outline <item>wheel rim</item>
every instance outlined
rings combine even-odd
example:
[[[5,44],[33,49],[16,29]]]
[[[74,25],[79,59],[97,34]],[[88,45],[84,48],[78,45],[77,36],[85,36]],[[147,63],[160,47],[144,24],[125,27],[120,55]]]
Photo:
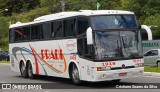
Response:
[[[22,63],[21,70],[22,75],[24,75],[25,68],[24,63]]]
[[[79,82],[79,74],[78,70],[74,65],[73,67],[72,76],[73,80],[75,83]]]
[[[31,77],[33,73],[32,71],[32,67],[30,63],[29,64],[28,69],[28,73],[29,77]]]

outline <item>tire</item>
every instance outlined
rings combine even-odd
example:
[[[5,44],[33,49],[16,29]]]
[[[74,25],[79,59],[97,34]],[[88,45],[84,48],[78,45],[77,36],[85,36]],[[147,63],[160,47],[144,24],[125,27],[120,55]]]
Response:
[[[121,79],[117,79],[115,80],[110,81],[113,83],[119,83]]]
[[[74,84],[76,85],[80,85],[81,83],[79,75],[79,72],[77,67],[74,63],[71,70],[71,78]]]
[[[160,69],[160,61],[158,62],[157,63],[157,67],[159,67]]]
[[[27,72],[27,70],[24,63],[22,62],[20,66],[20,70],[22,77],[27,78],[28,77]]]
[[[31,62],[28,62],[27,66],[28,76],[30,79],[34,79],[35,75],[34,76],[32,66]]]

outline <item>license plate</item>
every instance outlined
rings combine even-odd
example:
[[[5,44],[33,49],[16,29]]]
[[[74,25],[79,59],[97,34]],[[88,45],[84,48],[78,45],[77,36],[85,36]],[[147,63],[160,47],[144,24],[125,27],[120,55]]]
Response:
[[[119,76],[126,76],[127,74],[127,72],[122,72],[124,73],[119,73]]]

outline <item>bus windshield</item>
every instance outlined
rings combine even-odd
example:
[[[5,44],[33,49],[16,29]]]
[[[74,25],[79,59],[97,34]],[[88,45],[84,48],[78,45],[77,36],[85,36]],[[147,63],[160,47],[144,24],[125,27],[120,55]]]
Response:
[[[91,17],[91,21],[92,29],[95,30],[110,29],[116,29],[131,28],[138,28],[138,26],[134,15],[102,15],[98,16],[93,16]]]
[[[141,41],[140,36],[140,32],[135,30],[131,30],[129,31],[105,31],[99,32],[101,31],[94,32],[95,34],[95,59],[98,60],[114,59],[125,58],[135,58],[140,57],[142,56]]]

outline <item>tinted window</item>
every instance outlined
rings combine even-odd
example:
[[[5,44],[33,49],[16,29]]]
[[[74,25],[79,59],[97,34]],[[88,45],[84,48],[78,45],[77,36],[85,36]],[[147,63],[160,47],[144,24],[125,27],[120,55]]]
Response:
[[[76,19],[67,19],[69,20],[64,20],[64,29],[65,37],[71,37],[75,36],[75,32],[76,28],[75,25],[76,27]]]
[[[53,26],[52,37],[58,38],[59,37],[63,37],[63,26],[62,28],[63,24],[62,26],[62,21],[55,21],[57,22],[53,22]]]
[[[136,20],[134,15],[111,15],[109,16],[95,16],[91,17],[92,28],[95,30],[106,29],[111,29],[126,28],[138,28]]]
[[[84,44],[83,39],[84,38],[79,38],[77,42],[78,46],[77,44],[78,48],[77,46],[78,50],[78,53],[81,57],[84,53],[83,54],[84,49],[83,42]]]
[[[25,41],[30,39],[30,27],[25,27],[21,28],[17,28],[10,30],[10,42],[14,42],[14,41],[18,42]]]
[[[84,45],[85,49],[83,50],[85,50],[84,54],[85,52],[85,57],[89,58],[93,58],[93,56],[92,45],[87,45],[87,40],[88,39],[84,38]]]
[[[45,39],[49,39],[51,36],[51,23],[49,22],[47,23],[43,23],[43,33],[42,31],[43,35],[44,40]]]
[[[40,27],[42,26],[38,25],[33,25],[35,26],[31,26],[31,39],[39,39],[40,37],[40,33],[41,29],[40,31],[41,28]]]
[[[24,40],[30,40],[30,27],[23,27],[23,36],[24,34],[23,39]]]
[[[78,20],[78,25],[77,23],[78,29],[78,35],[85,33],[88,27],[88,19],[83,17],[79,17]]]
[[[9,30],[10,34],[10,42],[14,42],[15,38],[15,33],[14,29],[11,29]]]
[[[154,56],[158,55],[158,50],[152,50],[148,52],[147,52],[145,56]]]
[[[24,34],[23,36],[22,29],[21,28],[17,28],[13,31],[15,31],[15,39],[13,40],[17,41],[21,41],[23,38],[24,37],[26,36]]]
[[[154,50],[152,51],[153,55],[158,55],[158,50]]]

